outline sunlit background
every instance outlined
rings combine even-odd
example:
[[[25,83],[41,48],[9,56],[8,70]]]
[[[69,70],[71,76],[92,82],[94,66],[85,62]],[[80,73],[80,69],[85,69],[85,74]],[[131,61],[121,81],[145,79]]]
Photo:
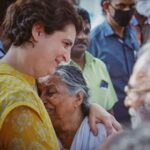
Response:
[[[93,28],[97,25],[101,23],[104,19],[101,8],[100,3],[101,0],[68,0],[74,4],[78,5],[84,8],[88,11],[90,15],[92,28]]]

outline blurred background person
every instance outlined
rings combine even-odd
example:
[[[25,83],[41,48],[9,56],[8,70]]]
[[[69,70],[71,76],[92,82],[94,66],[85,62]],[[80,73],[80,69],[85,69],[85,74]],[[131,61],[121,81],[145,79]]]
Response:
[[[150,72],[149,68],[150,60],[150,43],[147,43],[147,44],[143,46],[141,50],[140,49],[139,57],[134,67],[133,72],[129,81],[129,83],[127,87],[126,88],[127,96],[125,102],[126,106],[130,107],[129,108],[129,112],[131,116],[132,123],[132,127],[134,128],[138,126],[142,123],[147,121],[150,122],[150,82]]]
[[[125,101],[126,106],[130,107],[129,108],[129,112],[131,116],[132,123],[132,127],[129,131],[125,130],[122,134],[114,136],[113,138],[108,139],[105,144],[101,146],[100,150],[117,150],[115,149],[124,150],[139,150],[148,150],[150,146],[150,135],[149,137],[150,130],[149,125],[150,127],[150,83],[149,85],[150,79],[150,72],[149,68],[150,58],[150,43],[146,43],[140,50],[138,55],[138,59],[134,67],[133,72],[130,78],[128,85],[125,90],[127,94]]]
[[[91,55],[87,50],[89,46],[90,38],[90,31],[91,27],[90,18],[88,13],[85,9],[78,7],[76,8],[78,13],[81,17],[83,21],[83,29],[77,36],[74,45],[71,50],[71,57],[72,61],[69,64],[77,67],[81,70],[89,88],[90,101],[93,102],[94,102],[100,105],[108,111],[112,113],[113,114],[112,108],[116,102],[117,100],[116,94],[115,92],[111,81],[107,70],[105,64],[100,60]]]
[[[106,129],[104,125],[100,123],[97,124],[98,131],[98,135],[94,136],[90,129],[87,116],[89,112],[89,94],[85,79],[84,78],[81,71],[77,68],[73,66],[69,66],[65,65],[66,66],[59,66],[56,70],[54,74],[49,79],[42,83],[41,84],[45,84],[40,86],[40,82],[39,85],[39,89],[41,97],[50,117],[57,136],[60,142],[61,148],[61,149],[80,150],[93,150],[95,149],[104,142],[107,136]]]
[[[3,28],[2,30],[2,25],[6,12],[6,11],[8,7],[11,3],[15,2],[15,0],[1,0],[0,3],[0,11],[1,9],[0,18],[0,58],[2,58],[3,57],[5,53],[2,41],[1,42],[2,38],[1,40],[2,36],[2,32]]]
[[[150,146],[150,133],[149,135],[150,131],[149,124],[147,124],[143,123],[141,126],[133,130],[124,131],[124,132],[120,134],[115,136],[108,141],[103,145],[98,149],[101,150],[149,150]]]
[[[130,23],[131,23],[131,26],[135,29],[138,41],[141,46],[147,42],[150,38],[150,1],[148,0],[137,0],[136,6],[136,10],[134,15]]]
[[[132,70],[135,60],[135,54],[136,52],[139,48],[138,42],[136,38],[135,32],[130,28],[129,23],[134,13],[136,1],[134,0],[102,0],[101,3],[106,19],[102,24],[98,26],[92,31],[91,36],[90,47],[88,50],[96,57],[103,61],[106,65],[111,79],[115,90],[118,97],[118,101],[113,108],[116,119],[123,124],[129,124],[130,120],[130,117],[128,113],[128,109],[124,106],[124,100],[126,95],[124,91],[124,88],[127,84],[130,76],[132,72]]]

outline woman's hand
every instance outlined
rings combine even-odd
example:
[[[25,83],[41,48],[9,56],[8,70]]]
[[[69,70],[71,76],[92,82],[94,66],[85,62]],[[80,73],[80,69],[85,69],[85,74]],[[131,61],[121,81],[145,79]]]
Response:
[[[107,130],[107,135],[110,135],[115,133],[118,132],[122,131],[122,128],[118,121],[109,113],[102,107],[94,103],[92,103],[91,105],[90,103],[89,118],[89,124],[92,131],[94,135],[97,135],[98,134],[98,130],[97,129],[96,124],[100,122],[104,124]]]

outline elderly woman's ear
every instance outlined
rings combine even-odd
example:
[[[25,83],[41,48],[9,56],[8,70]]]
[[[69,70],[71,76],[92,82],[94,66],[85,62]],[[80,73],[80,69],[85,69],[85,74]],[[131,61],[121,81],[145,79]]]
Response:
[[[74,106],[76,108],[82,104],[84,97],[84,93],[80,91],[81,92],[76,93],[76,98]]]

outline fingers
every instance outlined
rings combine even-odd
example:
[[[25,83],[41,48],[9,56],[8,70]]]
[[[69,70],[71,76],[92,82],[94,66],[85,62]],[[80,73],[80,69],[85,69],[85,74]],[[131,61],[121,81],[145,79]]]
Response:
[[[104,124],[107,130],[107,133],[108,135],[121,131],[122,128],[118,121],[109,113],[103,108],[99,106],[96,104],[91,104],[89,116],[89,123],[91,130],[95,136],[96,135],[98,134],[98,130],[96,126],[96,123],[101,122]]]
[[[115,130],[119,132],[123,130],[122,126],[121,125],[115,118],[114,116],[113,118],[113,126],[115,129]]]
[[[96,126],[96,118],[92,117],[89,117],[88,121],[89,119],[89,125],[92,132],[96,137],[98,134],[98,130]]]
[[[105,126],[107,130],[107,134],[108,136],[115,133],[122,131],[122,127],[118,121],[113,117],[115,116],[110,115],[106,117],[104,121]]]
[[[114,132],[114,130],[110,117],[106,117],[106,119],[104,121],[105,126],[107,130],[107,136],[108,136]]]

